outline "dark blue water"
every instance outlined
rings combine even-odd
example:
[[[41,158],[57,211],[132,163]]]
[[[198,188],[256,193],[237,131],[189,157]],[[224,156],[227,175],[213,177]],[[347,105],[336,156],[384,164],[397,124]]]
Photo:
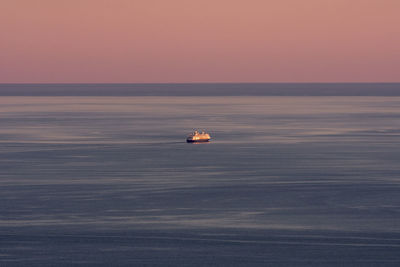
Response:
[[[44,97],[2,97],[0,104],[0,266],[189,266],[400,266],[400,97],[355,96],[351,97],[237,96],[206,96]],[[207,129],[213,137],[212,142],[203,144],[186,144],[185,137],[194,128]]]
[[[125,84],[122,83],[118,84],[0,84],[0,96],[400,96],[400,83],[183,83],[153,84],[149,83],[143,84]]]

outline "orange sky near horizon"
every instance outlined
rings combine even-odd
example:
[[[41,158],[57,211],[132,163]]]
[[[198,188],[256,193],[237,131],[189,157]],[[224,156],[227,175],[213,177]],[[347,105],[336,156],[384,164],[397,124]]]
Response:
[[[200,1],[182,0],[0,0],[0,83],[29,83],[132,82],[400,82],[400,0],[204,0]]]

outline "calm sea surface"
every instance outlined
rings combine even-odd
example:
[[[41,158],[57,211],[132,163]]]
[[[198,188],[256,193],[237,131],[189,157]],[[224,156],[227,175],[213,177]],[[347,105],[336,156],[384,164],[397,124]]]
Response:
[[[110,97],[78,96],[1,96],[0,104],[0,266],[177,266],[400,266],[400,97],[354,96],[350,97],[330,96],[118,96]],[[185,137],[195,128],[209,131],[213,139],[209,144],[186,144]]]

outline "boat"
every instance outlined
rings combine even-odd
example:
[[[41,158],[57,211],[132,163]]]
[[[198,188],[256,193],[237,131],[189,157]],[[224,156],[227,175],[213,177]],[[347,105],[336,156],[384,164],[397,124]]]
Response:
[[[187,141],[188,143],[203,142],[209,142],[211,138],[209,134],[203,131],[202,132],[198,132],[197,130],[195,131],[187,137]]]

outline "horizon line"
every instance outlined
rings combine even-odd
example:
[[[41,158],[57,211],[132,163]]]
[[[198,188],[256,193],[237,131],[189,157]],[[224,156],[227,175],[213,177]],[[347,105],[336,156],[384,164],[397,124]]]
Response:
[[[183,84],[181,85],[188,84],[400,84],[400,80],[396,82],[6,82],[4,83],[0,82],[0,85],[21,85],[25,84],[30,85],[36,84],[47,85],[45,84],[52,85],[61,85],[92,84],[144,84],[142,85],[150,84],[148,85],[155,84]]]

